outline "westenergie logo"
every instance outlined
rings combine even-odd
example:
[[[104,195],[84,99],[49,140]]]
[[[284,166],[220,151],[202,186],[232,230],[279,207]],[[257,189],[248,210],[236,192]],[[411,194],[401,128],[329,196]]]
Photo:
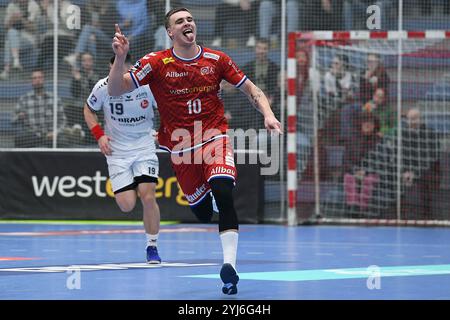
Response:
[[[45,176],[42,177],[32,176],[31,179],[33,191],[36,197],[47,197],[52,198],[57,196],[67,198],[77,197],[86,198],[94,196],[102,198],[109,197],[114,197],[110,180],[108,177],[102,175],[100,171],[96,171],[94,176],[82,176],[78,177],[70,176],[55,176],[51,177]],[[166,179],[159,177],[156,187],[156,198],[162,198],[173,199],[179,206],[187,206],[188,202],[177,181],[176,177],[169,177]]]

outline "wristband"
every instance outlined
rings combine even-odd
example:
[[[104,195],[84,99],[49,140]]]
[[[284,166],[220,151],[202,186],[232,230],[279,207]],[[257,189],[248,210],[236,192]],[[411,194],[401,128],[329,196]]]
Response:
[[[99,124],[98,124],[94,126],[94,127],[90,129],[92,134],[97,141],[104,135],[104,131],[103,130]]]

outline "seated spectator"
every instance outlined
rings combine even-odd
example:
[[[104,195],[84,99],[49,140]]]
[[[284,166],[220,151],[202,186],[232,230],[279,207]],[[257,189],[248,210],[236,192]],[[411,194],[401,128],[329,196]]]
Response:
[[[4,22],[6,33],[4,51],[4,69],[0,76],[1,81],[9,78],[11,67],[18,70],[22,70],[23,68],[20,57],[21,52],[25,50],[29,52],[33,52],[37,45],[38,24],[42,13],[40,8],[37,2],[33,0],[14,0],[7,5]]]
[[[343,0],[317,0],[313,1],[305,1],[301,7],[300,10],[304,12],[300,21],[300,30],[303,31],[328,30],[338,31],[343,29]]]
[[[54,132],[54,126],[53,109],[54,97],[52,92],[45,91],[44,84],[44,74],[42,70],[37,70],[32,72],[31,78],[33,90],[20,97],[15,109],[15,114],[13,123],[16,128],[15,147],[23,148],[40,147],[52,147],[54,136],[57,135],[57,147],[64,147],[69,146],[80,141],[82,136],[81,131],[81,127],[77,126],[70,128],[65,127],[66,120],[62,105],[58,98],[57,132]]]
[[[113,2],[109,0],[103,0],[105,1],[93,2],[88,2],[86,9],[88,22],[83,25],[81,32],[78,38],[74,52],[63,59],[74,68],[79,68],[79,58],[83,52],[88,52],[95,57],[107,48],[109,53],[111,46],[111,33],[118,18],[117,12]],[[100,57],[99,61],[103,61]]]
[[[396,126],[395,110],[387,103],[385,94],[383,88],[377,88],[373,96],[372,100],[368,101],[363,107],[364,110],[370,112],[374,113],[380,120],[380,132],[381,136],[388,135],[392,133]]]
[[[403,128],[402,133],[402,184],[407,189],[413,188],[419,193],[420,201],[420,205],[408,209],[408,214],[417,214],[412,218],[431,218],[432,202],[432,195],[439,187],[439,162],[438,164],[440,145],[439,140],[433,129],[429,128],[422,122],[420,111],[415,108],[408,110],[406,124]]]
[[[237,38],[247,39],[246,46],[255,46],[255,40],[257,11],[256,0],[224,0],[216,9],[215,30],[216,37],[210,45],[216,47],[224,45],[222,43],[223,39],[229,40],[232,38],[227,36],[225,32],[227,24],[237,26],[239,31]]]
[[[259,38],[265,38],[270,39],[272,34],[273,25],[276,15],[281,14],[281,0],[262,0],[259,7]],[[288,32],[294,32],[300,30],[298,25],[300,12],[299,10],[304,4],[302,0],[286,0],[286,17],[287,21],[286,30]]]
[[[42,19],[39,27],[40,29],[40,48],[38,60],[38,64],[39,68],[48,68],[53,62],[54,44],[53,46],[54,38],[54,23],[56,20],[54,16],[54,1],[50,0],[40,0],[39,2],[42,12]],[[70,51],[75,38],[75,32],[69,28],[68,22],[71,16],[72,12],[69,7],[73,4],[69,1],[65,0],[58,0],[58,5],[59,13],[57,18],[58,20],[58,28],[57,32],[58,38],[58,59],[61,58]]]
[[[67,121],[69,126],[77,125],[81,125],[83,132],[90,132],[84,120],[83,111],[83,107],[86,100],[89,96],[93,87],[94,87],[100,77],[96,73],[94,70],[94,57],[89,53],[87,52],[82,54],[81,59],[81,69],[72,69],[71,92],[73,99],[73,103],[66,108]],[[96,140],[91,139],[91,135],[87,135],[85,142],[87,143],[91,142],[95,144]]]
[[[369,112],[374,114],[380,121],[380,137],[383,137],[387,135],[393,134],[394,130],[396,127],[396,111],[387,103],[387,99],[383,88],[377,88],[374,93],[372,99],[361,106],[358,102],[354,104],[346,105],[342,110],[340,117],[341,135],[341,139],[345,141],[353,138],[356,133],[354,129],[354,119],[362,112]]]
[[[325,92],[328,97],[330,101],[341,103],[348,103],[352,101],[354,97],[354,92],[355,82],[351,73],[348,71],[349,61],[348,57],[345,55],[337,54],[333,59],[330,68],[326,73],[324,77],[324,82]]]
[[[374,149],[381,140],[379,133],[380,124],[378,118],[371,112],[363,111],[356,120],[357,124],[357,133],[345,146],[346,150],[344,156],[344,164],[343,168],[344,174],[344,187],[346,204],[350,206],[356,206],[363,209],[367,209],[374,187],[378,180],[378,176],[374,173],[365,171],[368,170],[360,167],[362,159],[367,156],[370,151]]]
[[[171,44],[170,39],[167,34],[167,31],[165,25],[165,13],[166,0],[155,0],[148,2],[149,7],[149,11],[153,16],[154,20],[155,30],[153,35],[154,41],[153,51],[158,51],[163,50],[169,48],[166,46]],[[172,0],[171,3],[172,7],[184,7],[180,0]]]
[[[433,7],[437,7],[437,3],[432,3],[437,1],[429,0],[427,1],[420,1],[419,3],[422,15],[431,15],[433,10],[432,9]],[[450,14],[450,2],[448,1],[441,1],[441,2],[443,5],[443,12],[446,14]]]
[[[130,48],[139,57],[147,53],[147,48],[153,48],[153,41],[152,37],[148,36],[153,24],[151,18],[148,13],[147,4],[147,0],[118,0],[116,3],[116,10],[119,16],[118,23],[122,32],[126,35],[130,43]],[[109,31],[109,34],[115,30],[112,25],[112,31]]]
[[[255,47],[255,59],[251,61],[242,67],[243,72],[247,75],[247,77],[263,91],[267,97],[276,115],[276,110],[279,104],[280,90],[279,82],[280,78],[280,69],[277,64],[272,61],[268,58],[269,48],[269,41],[266,39],[257,39]]]
[[[360,80],[360,88],[359,97],[361,102],[364,103],[372,99],[376,89],[380,88],[384,89],[384,92],[387,99],[389,98],[389,86],[390,80],[388,75],[380,59],[379,55],[374,53],[370,53],[367,57],[367,62],[366,69],[361,73]]]

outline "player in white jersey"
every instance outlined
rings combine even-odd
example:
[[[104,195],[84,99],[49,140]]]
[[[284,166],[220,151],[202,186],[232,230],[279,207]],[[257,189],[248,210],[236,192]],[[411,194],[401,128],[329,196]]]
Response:
[[[154,106],[156,108],[156,102],[148,85],[137,89],[121,96],[109,96],[107,88],[108,77],[98,81],[87,100],[84,107],[84,114],[85,120],[91,132],[98,142],[101,151],[106,157],[110,179],[117,204],[123,212],[130,212],[135,206],[138,192],[143,206],[143,218],[147,241],[147,263],[161,263],[157,248],[157,242],[160,224],[160,214],[155,195],[156,184],[158,177],[159,165],[153,135]],[[96,113],[102,111],[104,112],[105,132],[100,126]],[[128,54],[123,72],[125,73],[131,68],[131,58]],[[114,55],[110,62],[110,67],[114,62]]]

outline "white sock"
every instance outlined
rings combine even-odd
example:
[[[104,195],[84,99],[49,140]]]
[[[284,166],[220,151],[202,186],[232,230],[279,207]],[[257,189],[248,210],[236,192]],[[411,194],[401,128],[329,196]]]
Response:
[[[146,233],[147,244],[147,248],[149,246],[153,246],[157,247],[157,242],[159,234],[160,233],[158,233],[154,235],[153,235]]]
[[[238,232],[234,231],[227,231],[220,234],[223,252],[224,263],[229,263],[234,267],[232,268],[236,269],[236,259],[238,240]]]

